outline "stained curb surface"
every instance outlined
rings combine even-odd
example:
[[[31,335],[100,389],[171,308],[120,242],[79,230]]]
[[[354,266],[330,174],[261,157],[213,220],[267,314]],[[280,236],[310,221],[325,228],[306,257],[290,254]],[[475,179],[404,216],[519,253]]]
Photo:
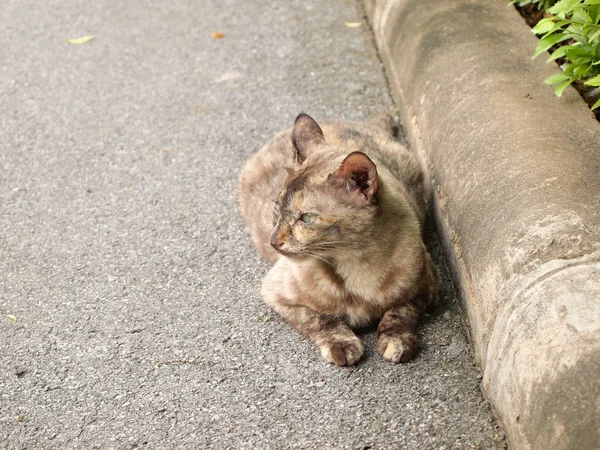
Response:
[[[365,4],[409,141],[430,176],[437,223],[460,282],[477,358],[484,372],[483,388],[507,431],[510,445],[519,449],[596,448],[600,439],[600,255],[600,126],[574,89],[568,89],[560,99],[541,81],[558,70],[541,59],[530,61],[537,41],[516,11],[501,1],[450,0],[445,2],[409,0],[366,0]]]

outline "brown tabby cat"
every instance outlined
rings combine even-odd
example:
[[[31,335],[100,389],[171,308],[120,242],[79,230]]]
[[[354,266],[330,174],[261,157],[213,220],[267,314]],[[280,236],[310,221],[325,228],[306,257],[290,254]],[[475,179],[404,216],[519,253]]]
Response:
[[[339,366],[355,364],[363,354],[363,344],[350,328],[365,326],[381,319],[378,328],[378,351],[385,359],[395,362],[411,360],[417,351],[416,327],[419,316],[431,302],[438,289],[438,275],[421,237],[425,208],[423,175],[416,161],[392,135],[393,120],[389,115],[376,126],[339,121],[324,123],[322,128],[308,115],[300,113],[291,129],[277,135],[247,162],[240,175],[239,198],[242,213],[258,251],[275,264],[264,279],[261,293],[264,301],[291,325],[316,343],[325,359]]]

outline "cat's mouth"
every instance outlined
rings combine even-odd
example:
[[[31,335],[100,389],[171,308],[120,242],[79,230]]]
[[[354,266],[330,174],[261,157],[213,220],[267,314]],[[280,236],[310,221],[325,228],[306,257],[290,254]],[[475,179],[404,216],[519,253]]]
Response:
[[[287,250],[285,250],[281,248],[275,248],[276,251],[280,254],[287,257],[292,257],[300,255],[298,253]]]

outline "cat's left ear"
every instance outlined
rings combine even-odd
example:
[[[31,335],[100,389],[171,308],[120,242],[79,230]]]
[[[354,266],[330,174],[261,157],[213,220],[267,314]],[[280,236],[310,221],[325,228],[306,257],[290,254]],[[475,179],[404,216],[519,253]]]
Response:
[[[340,166],[333,175],[333,177],[343,182],[345,187],[354,198],[359,205],[371,205],[374,201],[378,186],[376,166],[368,156],[361,152],[353,152],[346,157]]]
[[[301,113],[295,120],[292,131],[292,140],[295,151],[295,159],[299,164],[303,163],[307,156],[309,148],[314,145],[322,142],[325,140],[323,132],[317,122],[305,113]]]

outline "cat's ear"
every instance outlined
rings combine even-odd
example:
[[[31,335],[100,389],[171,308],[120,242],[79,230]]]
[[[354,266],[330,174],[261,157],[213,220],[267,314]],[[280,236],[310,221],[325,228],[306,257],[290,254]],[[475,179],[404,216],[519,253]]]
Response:
[[[361,152],[353,152],[346,157],[333,175],[334,178],[343,182],[344,187],[359,205],[371,205],[374,201],[378,186],[376,166],[368,156]]]
[[[317,122],[305,113],[301,113],[295,120],[292,131],[292,140],[295,151],[295,159],[297,163],[302,164],[306,158],[310,147],[324,141],[324,137],[323,132]]]

